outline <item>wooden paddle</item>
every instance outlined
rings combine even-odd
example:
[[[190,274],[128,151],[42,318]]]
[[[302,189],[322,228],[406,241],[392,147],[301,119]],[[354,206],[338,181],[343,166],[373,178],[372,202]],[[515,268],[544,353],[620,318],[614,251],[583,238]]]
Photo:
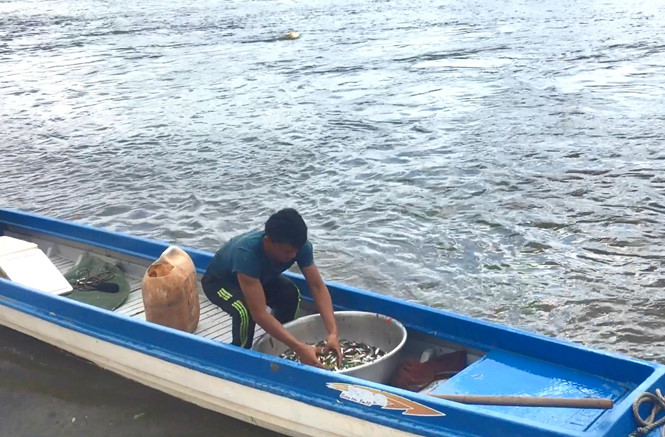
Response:
[[[562,407],[575,408],[608,409],[613,408],[613,400],[604,398],[563,398],[541,397],[519,396],[502,396],[468,395],[438,394],[429,393],[430,396],[467,404],[497,405],[512,406]]]

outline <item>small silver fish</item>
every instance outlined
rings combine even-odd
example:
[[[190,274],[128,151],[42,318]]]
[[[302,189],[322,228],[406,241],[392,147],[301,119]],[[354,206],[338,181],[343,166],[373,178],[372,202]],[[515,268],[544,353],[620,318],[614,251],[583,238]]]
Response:
[[[338,358],[332,349],[328,353],[319,356],[319,360],[322,365],[327,368],[336,371],[347,369],[372,362],[385,355],[385,352],[376,347],[367,345],[363,343],[341,339],[340,342],[340,347],[342,354],[342,365],[338,366]],[[279,356],[282,358],[289,359],[294,361],[301,362],[298,356],[293,350],[288,350]],[[321,341],[315,344],[317,347],[322,348],[326,346],[326,341]]]

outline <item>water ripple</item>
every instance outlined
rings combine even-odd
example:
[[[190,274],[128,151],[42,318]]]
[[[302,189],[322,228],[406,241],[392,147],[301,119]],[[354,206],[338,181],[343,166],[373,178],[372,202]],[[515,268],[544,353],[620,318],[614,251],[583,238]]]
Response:
[[[665,121],[665,48],[660,37],[665,11],[661,5],[624,2],[582,5],[517,3],[509,9],[497,2],[413,6],[413,2],[337,2],[334,8],[327,2],[200,2],[123,4],[58,0],[32,7],[30,2],[0,2],[0,184],[1,204],[212,251],[236,233],[261,226],[267,214],[286,205],[297,206],[309,221],[319,264],[326,277],[414,301],[650,359],[662,360],[665,350],[659,326],[665,254],[657,243],[665,238],[664,159]],[[277,41],[276,36],[295,29],[303,36],[296,41]]]

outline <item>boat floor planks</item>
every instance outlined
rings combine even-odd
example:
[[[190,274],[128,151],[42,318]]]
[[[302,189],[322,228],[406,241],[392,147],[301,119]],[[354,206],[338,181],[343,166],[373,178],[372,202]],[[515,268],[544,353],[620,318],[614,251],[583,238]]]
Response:
[[[94,255],[116,264],[123,271],[131,289],[127,300],[113,312],[129,317],[145,321],[145,312],[142,295],[141,284],[143,275],[151,263],[136,259],[127,259],[119,254],[110,254],[94,253]],[[216,341],[227,343],[232,342],[232,320],[230,316],[207,299],[199,284],[200,319],[194,334]],[[76,265],[77,260],[85,251],[70,244],[50,239],[30,237],[22,234],[9,232],[5,234],[31,242],[37,243],[61,273],[65,273]],[[257,325],[255,335],[256,340],[265,332]]]

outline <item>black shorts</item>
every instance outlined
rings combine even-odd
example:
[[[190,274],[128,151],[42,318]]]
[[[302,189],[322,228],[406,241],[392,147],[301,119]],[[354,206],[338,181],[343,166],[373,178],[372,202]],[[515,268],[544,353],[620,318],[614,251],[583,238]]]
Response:
[[[245,302],[244,295],[238,284],[228,281],[213,279],[204,276],[201,281],[204,292],[210,301],[218,306],[232,317],[232,333],[233,337],[232,344],[246,348],[252,348],[255,326],[255,322],[250,313]],[[278,275],[275,279],[262,285],[264,290],[267,305],[272,309],[274,317],[281,323],[285,323],[294,320],[300,304],[300,291],[294,283],[283,275]]]

